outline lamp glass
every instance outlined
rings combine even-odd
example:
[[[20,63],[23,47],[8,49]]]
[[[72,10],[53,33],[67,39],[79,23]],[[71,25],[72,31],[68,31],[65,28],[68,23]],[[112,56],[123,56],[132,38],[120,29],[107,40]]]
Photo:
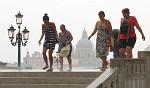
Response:
[[[15,14],[16,18],[16,24],[21,25],[22,24],[22,20],[23,14],[22,16],[19,10],[19,12],[16,16]]]
[[[28,28],[27,30],[25,26],[25,29],[22,31],[23,35],[23,40],[28,40],[29,38],[29,33]]]
[[[11,26],[8,30],[8,35],[11,40],[14,38],[15,32],[16,28],[15,30],[13,26]]]

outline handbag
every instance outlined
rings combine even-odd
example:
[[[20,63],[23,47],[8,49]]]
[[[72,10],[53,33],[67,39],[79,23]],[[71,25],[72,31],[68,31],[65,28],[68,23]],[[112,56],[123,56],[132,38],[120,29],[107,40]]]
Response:
[[[70,45],[66,45],[66,46],[62,48],[59,54],[60,57],[67,57],[69,55],[70,51]]]
[[[120,26],[120,32],[121,34],[125,34],[125,35],[129,34],[130,30],[131,32],[131,27],[129,23],[132,18],[129,20],[129,22],[124,19],[123,20]]]

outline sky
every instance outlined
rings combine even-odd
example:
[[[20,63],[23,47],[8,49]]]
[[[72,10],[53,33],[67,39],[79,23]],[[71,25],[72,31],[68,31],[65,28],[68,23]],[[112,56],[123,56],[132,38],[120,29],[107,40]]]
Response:
[[[23,21],[21,27],[21,31],[23,30],[25,26],[30,32],[29,39],[26,47],[22,46],[21,49],[21,58],[25,57],[27,50],[31,53],[29,54],[32,55],[35,51],[42,52],[42,46],[43,45],[39,46],[38,41],[41,35],[41,27],[43,23],[42,16],[43,18],[44,13],[47,13],[50,19],[50,21],[55,23],[57,31],[60,32],[60,28],[59,30],[61,24],[65,24],[67,30],[69,30],[72,34],[74,38],[72,42],[75,48],[78,41],[81,37],[84,27],[88,34],[89,36],[94,29],[95,25],[95,22],[99,20],[98,13],[100,11],[104,11],[106,16],[104,17],[107,19],[111,22],[113,29],[118,28],[119,28],[120,24],[120,20],[122,17],[121,9],[125,8],[129,8],[130,10],[130,15],[136,17],[146,37],[146,41],[142,41],[142,39],[140,33],[135,28],[137,36],[137,41],[134,49],[133,50],[133,57],[136,58],[137,56],[137,52],[139,51],[143,51],[149,44],[150,46],[150,32],[149,27],[150,15],[150,11],[148,10],[150,7],[150,1],[148,0],[0,0],[0,53],[0,61],[12,63],[18,61],[18,46],[12,46],[8,37],[8,33],[7,29],[12,25],[15,27],[16,31],[17,34],[18,30],[15,20],[16,21],[15,15],[20,11],[23,16]],[[96,33],[91,39],[95,48],[96,38]],[[108,57],[108,59],[112,58],[112,53],[110,53]],[[56,50],[55,48],[54,55],[57,50],[58,45],[56,45]],[[44,39],[43,37],[42,44]],[[23,61],[23,59],[20,60]]]

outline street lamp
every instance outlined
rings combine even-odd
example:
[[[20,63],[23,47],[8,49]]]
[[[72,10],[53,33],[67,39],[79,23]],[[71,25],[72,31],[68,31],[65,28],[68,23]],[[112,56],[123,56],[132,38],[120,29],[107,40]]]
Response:
[[[26,46],[27,42],[27,41],[29,38],[29,32],[27,28],[26,30],[26,26],[24,29],[21,34],[20,30],[22,22],[22,20],[23,14],[22,16],[19,10],[19,12],[16,16],[15,14],[16,18],[16,23],[18,26],[19,30],[17,34],[16,35],[16,40],[14,43],[13,41],[15,34],[15,30],[17,29],[13,29],[15,28],[11,25],[11,26],[8,30],[8,35],[10,39],[12,45],[14,46],[18,45],[18,66],[20,69],[21,65],[21,43],[22,45],[22,46]],[[22,36],[23,33],[23,38]]]

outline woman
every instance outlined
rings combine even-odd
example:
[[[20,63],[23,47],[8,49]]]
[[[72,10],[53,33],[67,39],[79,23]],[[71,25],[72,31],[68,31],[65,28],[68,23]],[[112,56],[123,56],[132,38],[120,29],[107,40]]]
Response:
[[[123,58],[131,58],[133,57],[132,53],[132,49],[133,49],[136,42],[136,35],[134,27],[134,25],[141,34],[143,40],[145,40],[145,38],[144,33],[143,33],[141,28],[140,25],[139,25],[137,20],[135,16],[130,16],[130,12],[128,8],[126,8],[122,10],[123,18],[121,20],[120,32],[119,37],[119,48],[120,56]],[[129,24],[125,26],[124,24]]]
[[[111,40],[110,33],[112,31],[112,27],[110,21],[106,19],[105,18],[105,13],[102,11],[100,11],[98,15],[99,15],[100,21],[97,21],[93,32],[92,33],[88,38],[89,39],[97,32],[96,47],[96,57],[100,57],[102,60],[102,66],[101,70],[103,71],[107,68],[108,62],[106,61],[107,59],[107,57],[109,53],[109,46],[112,50]]]
[[[72,69],[72,61],[71,56],[72,46],[71,42],[73,39],[72,34],[67,30],[66,29],[64,24],[60,25],[60,28],[61,32],[59,34],[59,38],[60,44],[59,42],[58,54],[61,50],[61,49],[67,45],[71,46],[70,47],[70,52],[68,56],[67,55],[67,59],[69,64],[69,70],[67,71],[71,71]],[[60,56],[60,71],[63,71],[63,57]]]
[[[55,23],[51,22],[49,22],[49,17],[47,15],[46,13],[43,17],[43,20],[44,24],[42,24],[42,33],[39,41],[38,42],[40,45],[41,43],[41,41],[43,38],[45,34],[45,38],[43,46],[43,53],[42,51],[43,57],[46,65],[47,66],[43,67],[43,70],[47,69],[48,67],[50,68],[46,71],[53,71],[52,64],[53,66],[53,59],[52,55],[53,51],[55,48],[55,44],[56,44],[58,39],[58,35],[56,29]],[[49,51],[49,57],[50,63],[50,67],[49,67],[46,53],[48,49]]]

